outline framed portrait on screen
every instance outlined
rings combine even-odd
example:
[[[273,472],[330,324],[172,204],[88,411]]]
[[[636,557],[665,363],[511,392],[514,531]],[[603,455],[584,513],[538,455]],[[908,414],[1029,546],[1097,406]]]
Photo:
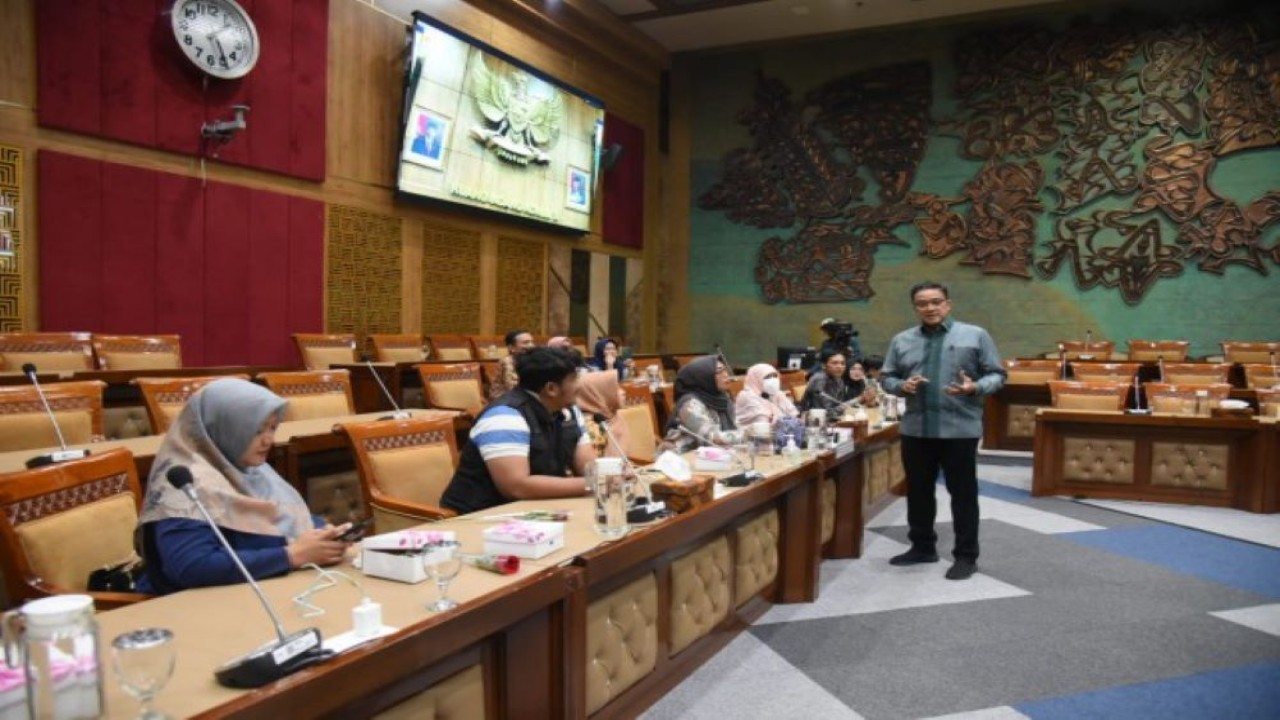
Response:
[[[448,147],[448,138],[452,122],[450,118],[421,106],[415,105],[406,130],[407,137],[403,157],[405,161],[442,171]]]
[[[583,169],[571,165],[567,167],[566,180],[566,208],[584,213],[590,213],[590,173]]]

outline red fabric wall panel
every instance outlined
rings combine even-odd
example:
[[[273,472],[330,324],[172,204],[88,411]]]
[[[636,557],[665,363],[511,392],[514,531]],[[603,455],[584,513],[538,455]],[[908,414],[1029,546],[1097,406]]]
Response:
[[[155,275],[157,270],[156,253],[156,181],[158,174],[152,171],[104,162],[101,166],[102,217],[97,240],[101,248],[101,267],[103,295],[100,299],[102,316],[100,322],[90,329],[104,333],[133,334],[155,332],[156,322]]]
[[[45,151],[38,156],[42,329],[122,333],[180,333],[185,365],[299,364],[289,333],[321,330],[323,315],[323,205],[315,201],[221,183],[204,184],[195,179]]]
[[[38,84],[38,117],[41,124],[96,135],[101,127],[102,43],[101,25],[104,12],[99,3],[73,0],[43,0],[35,3],[38,34],[37,50]]]
[[[85,331],[100,325],[103,293],[101,269],[101,163],[42,151],[37,158],[40,187],[59,187],[59,193],[40,193],[39,203],[40,241],[39,277],[41,328],[48,331]]]
[[[644,243],[644,193],[645,139],[643,130],[613,115],[606,114],[604,144],[606,149],[615,143],[622,145],[622,152],[617,161],[604,175],[602,180],[603,206],[602,233],[604,242],[611,244],[634,248],[642,248]]]
[[[324,239],[325,227],[324,208],[322,204],[298,198],[291,198],[289,212],[289,271],[288,278],[289,322],[290,332],[324,332],[323,315]],[[290,362],[301,364],[301,359],[295,347],[290,349]]]
[[[123,3],[113,3],[110,11],[101,13],[101,60],[102,76],[99,91],[102,109],[100,130],[102,135],[141,145],[152,145],[155,141],[157,99],[155,74],[149,69],[154,61],[152,53],[138,51],[149,47],[153,27],[154,7],[150,2]]]
[[[176,48],[170,25],[171,0],[42,0],[37,4],[38,122],[44,125],[186,154],[202,152],[200,129],[205,122],[232,118],[234,104],[249,104],[248,128],[216,152],[220,161],[321,181],[325,171],[325,119],[327,84],[328,0],[240,0],[257,27],[262,51],[258,64],[247,77],[232,81],[205,78]]]
[[[155,275],[156,302],[157,306],[155,332],[181,334],[184,364],[195,366],[205,365],[205,311],[204,216],[203,189],[198,179],[168,174],[157,174],[156,190],[157,268]]]
[[[317,147],[324,148],[326,141],[327,56],[328,2],[295,5],[293,18],[294,48],[310,48],[307,52],[294,51],[293,56],[293,91],[291,95],[291,140],[289,144],[289,166],[295,174],[301,177],[323,179],[326,173],[325,153],[312,150]],[[312,48],[315,38],[321,38],[320,48]]]
[[[248,284],[245,295],[248,302],[248,332],[251,362],[263,363],[272,358],[290,357],[294,354],[291,345],[289,318],[288,278],[292,273],[289,264],[289,197],[277,194],[257,193],[252,197],[249,207],[250,246],[239,262],[248,264],[243,267],[243,274]]]
[[[211,182],[205,191],[205,279],[204,292],[206,299],[205,362],[212,365],[244,363],[250,355],[248,326],[250,322],[249,280],[250,272],[249,204],[251,191],[246,188]]]

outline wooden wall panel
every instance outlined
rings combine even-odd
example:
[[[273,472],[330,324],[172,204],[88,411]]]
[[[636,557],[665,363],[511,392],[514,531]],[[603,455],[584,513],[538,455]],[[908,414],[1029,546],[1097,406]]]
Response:
[[[421,294],[422,322],[421,331],[425,334],[475,334],[480,330],[480,293],[479,282],[481,259],[481,237],[475,233],[424,225],[422,245],[422,277]]]
[[[547,273],[546,246],[540,243],[509,238],[499,238],[497,255],[495,319],[494,328],[496,333],[503,334],[512,329],[526,329],[538,334],[544,331],[545,318]]]
[[[326,331],[337,333],[354,333],[362,347],[367,333],[397,333],[401,331],[402,289],[402,221],[399,217],[371,212],[352,207],[336,205],[328,207],[326,294]]]
[[[0,144],[0,332],[15,332],[24,330],[25,325],[23,309],[24,301],[23,285],[28,275],[22,228],[25,211],[23,202],[24,188],[24,154],[21,148]]]

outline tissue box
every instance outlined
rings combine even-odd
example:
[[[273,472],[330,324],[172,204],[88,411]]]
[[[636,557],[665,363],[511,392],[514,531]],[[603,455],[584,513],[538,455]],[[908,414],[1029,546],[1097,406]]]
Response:
[[[424,557],[421,551],[427,545],[456,541],[456,534],[452,531],[426,531],[406,530],[369,537],[362,541],[361,570],[365,575],[379,577],[412,584],[421,582],[427,579],[423,563],[430,562],[431,556],[458,550],[456,548],[440,548],[428,551],[428,557]]]
[[[733,460],[732,452],[720,448],[704,446],[696,449],[694,459],[694,469],[698,471],[711,472],[729,471],[736,467]]]
[[[564,547],[564,524],[551,522],[525,521],[511,521],[483,530],[484,550],[486,554],[507,554],[526,559],[538,559]]]
[[[658,480],[650,483],[650,487],[655,499],[664,502],[670,511],[682,513],[709,503],[714,499],[714,475],[694,475],[688,482],[669,479]]]

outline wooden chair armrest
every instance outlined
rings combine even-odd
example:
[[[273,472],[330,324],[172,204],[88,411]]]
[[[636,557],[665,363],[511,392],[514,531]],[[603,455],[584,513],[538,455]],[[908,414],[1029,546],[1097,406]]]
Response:
[[[420,518],[427,521],[432,521],[444,519],[456,516],[456,513],[450,510],[434,506],[405,500],[388,498],[383,497],[373,501],[373,505],[383,511],[413,518]]]

